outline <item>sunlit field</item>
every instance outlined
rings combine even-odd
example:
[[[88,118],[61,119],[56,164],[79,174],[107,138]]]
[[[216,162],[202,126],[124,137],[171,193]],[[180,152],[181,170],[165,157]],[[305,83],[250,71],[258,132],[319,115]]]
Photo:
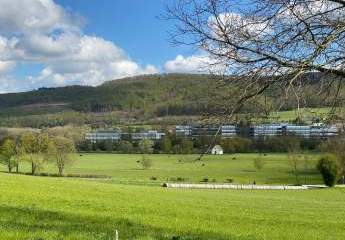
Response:
[[[140,184],[160,184],[167,181],[202,182],[206,177],[209,182],[214,182],[223,183],[231,180],[235,183],[250,184],[255,181],[258,184],[296,184],[297,181],[288,160],[287,154],[270,154],[262,155],[264,163],[263,169],[259,170],[255,169],[254,164],[254,159],[258,157],[258,154],[240,154],[217,156],[205,156],[202,161],[196,161],[198,155],[150,155],[149,158],[153,160],[151,169],[143,170],[139,162],[142,156],[138,155],[104,154],[80,154],[77,161],[72,167],[67,169],[65,173],[102,175],[112,177],[111,182],[117,183]],[[320,156],[316,154],[310,154],[308,162],[304,163],[304,154],[300,159],[298,179],[300,184],[318,184],[322,183],[321,177],[315,167],[317,158]],[[41,171],[43,172],[57,173],[57,168],[51,164]],[[22,164],[20,171],[25,172],[30,172],[30,166],[27,164]]]
[[[97,154],[80,154],[74,166],[68,169],[66,173],[110,176],[110,179],[89,179],[42,177],[0,173],[0,239],[31,239],[35,240],[76,239],[115,239],[115,230],[118,230],[120,239],[157,240],[185,240],[272,239],[341,239],[345,232],[345,222],[342,221],[345,211],[342,206],[345,198],[345,188],[297,191],[205,190],[169,189],[161,187],[162,182],[175,181],[179,178],[189,182],[199,182],[206,178],[211,182],[226,182],[230,178],[235,183],[281,184],[295,184],[296,180],[286,154],[270,154],[262,155],[265,163],[262,170],[255,169],[253,162],[259,154],[241,154],[217,156],[207,156],[201,161],[195,161],[197,155],[150,155],[153,167],[144,171],[140,165],[141,155]],[[315,168],[316,161],[319,155],[308,155],[310,160],[306,169],[302,167],[299,176],[300,183],[321,183],[321,179]],[[49,164],[42,172],[56,173],[55,165]],[[29,165],[21,164],[20,172],[30,172]]]
[[[121,239],[164,239],[169,240],[178,239],[199,240],[220,239],[224,240],[233,239],[342,239],[345,233],[345,223],[343,219],[345,212],[343,206],[345,195],[345,189],[294,191],[231,191],[201,190],[173,190],[150,186],[137,186],[113,184],[96,181],[0,174],[0,239],[43,239],[47,240],[66,239],[114,239],[114,230],[118,229]]]

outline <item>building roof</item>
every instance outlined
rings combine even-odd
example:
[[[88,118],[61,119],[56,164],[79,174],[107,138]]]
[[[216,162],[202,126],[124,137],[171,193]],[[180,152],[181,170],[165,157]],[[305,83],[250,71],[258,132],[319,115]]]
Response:
[[[211,149],[214,150],[223,150],[223,149],[220,145],[216,145]]]

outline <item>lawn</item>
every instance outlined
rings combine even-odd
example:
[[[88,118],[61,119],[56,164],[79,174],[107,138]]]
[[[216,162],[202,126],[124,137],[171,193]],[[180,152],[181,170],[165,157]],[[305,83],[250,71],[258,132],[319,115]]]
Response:
[[[202,190],[172,190],[151,186],[137,186],[105,183],[97,181],[12,175],[0,173],[0,239],[12,240],[54,240],[58,239],[71,240],[86,239],[90,240],[97,239],[107,240],[114,239],[114,230],[119,229],[120,239],[163,240],[222,240],[237,239],[241,240],[270,239],[343,239],[345,233],[344,210],[345,189],[332,189],[297,191],[234,191]]]
[[[241,154],[217,156],[205,156],[203,161],[195,161],[198,155],[150,155],[153,164],[151,169],[143,170],[141,166],[137,161],[141,161],[141,155],[101,154],[83,154],[78,156],[78,160],[71,168],[67,169],[66,173],[94,174],[111,176],[114,183],[139,184],[153,184],[158,185],[164,182],[176,179],[181,178],[188,182],[200,182],[205,178],[220,183],[226,182],[227,179],[232,179],[234,183],[250,184],[255,181],[258,184],[296,184],[296,179],[293,173],[286,154],[268,154],[263,157],[265,164],[263,169],[259,171],[255,169],[253,161],[259,154]],[[299,178],[300,183],[317,184],[322,183],[321,178],[315,167],[317,159],[320,155],[310,154],[311,159],[306,167],[302,155],[299,166],[300,169]],[[55,165],[51,165],[42,170],[45,172],[57,172]],[[27,164],[23,164],[20,170],[26,172],[30,172],[30,166]],[[157,180],[150,180],[154,177]]]

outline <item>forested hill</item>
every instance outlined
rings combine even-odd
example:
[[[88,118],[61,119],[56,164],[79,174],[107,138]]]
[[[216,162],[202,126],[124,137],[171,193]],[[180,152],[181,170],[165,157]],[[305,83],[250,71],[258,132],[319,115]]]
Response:
[[[161,111],[169,111],[169,107],[173,111],[184,111],[183,107],[194,108],[198,108],[198,106],[204,106],[208,99],[207,93],[211,79],[208,75],[192,75],[170,74],[168,75],[158,75],[142,76],[111,81],[105,83],[97,87],[81,86],[72,86],[57,88],[43,88],[33,91],[21,93],[0,94],[0,110],[1,114],[15,115],[28,113],[32,114],[39,111],[39,113],[50,112],[56,112],[66,110],[71,110],[83,112],[131,111],[146,109],[146,111],[155,112],[159,115]],[[185,112],[190,112],[190,108]]]
[[[217,105],[221,104],[221,102],[214,103],[215,95],[229,95],[229,89],[217,88],[215,90],[214,77],[207,75],[179,74],[166,74],[162,75],[149,75],[110,81],[96,87],[80,86],[72,86],[57,88],[42,88],[38,90],[28,92],[4,94],[0,95],[0,116],[25,115],[38,114],[67,111],[71,110],[81,112],[101,112],[120,111],[135,114],[147,113],[152,117],[171,115],[197,115],[204,112],[215,111]],[[271,97],[264,99],[273,103],[277,100]],[[312,108],[321,104],[317,102],[313,102]],[[285,107],[288,109],[289,105]]]

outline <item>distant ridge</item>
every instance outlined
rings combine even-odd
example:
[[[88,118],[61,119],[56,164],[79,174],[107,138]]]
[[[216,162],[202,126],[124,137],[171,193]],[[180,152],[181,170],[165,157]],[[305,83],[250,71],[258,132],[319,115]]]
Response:
[[[160,116],[199,115],[205,112],[209,112],[218,111],[219,106],[229,104],[229,97],[234,90],[232,86],[225,88],[215,88],[214,76],[203,74],[179,74],[162,74],[138,76],[109,81],[95,87],[87,86],[71,86],[51,88],[42,88],[33,91],[17,93],[0,94],[0,116],[9,116],[52,113],[66,111],[89,112],[103,112],[118,111],[127,112],[133,114],[146,114],[158,117]],[[316,73],[311,73],[304,76],[310,86],[317,84],[327,76]],[[271,93],[267,96],[265,101],[274,105],[281,94],[277,93]],[[323,103],[318,102],[317,99],[312,101],[312,107],[324,107]],[[289,110],[294,104],[293,99],[289,104],[285,106],[285,110]],[[245,111],[255,111],[256,105],[251,108],[245,109]],[[217,98],[219,96],[227,97],[223,99]]]

